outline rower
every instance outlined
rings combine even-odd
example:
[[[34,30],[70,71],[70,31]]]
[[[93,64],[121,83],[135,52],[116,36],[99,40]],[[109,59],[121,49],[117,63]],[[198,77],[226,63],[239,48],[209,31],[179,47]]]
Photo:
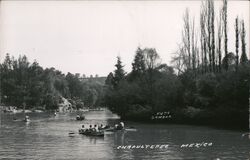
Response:
[[[115,129],[118,129],[118,124],[115,124]]]
[[[81,130],[84,131],[86,130],[85,126],[83,124]]]
[[[105,128],[104,127],[102,123],[98,128],[101,129]]]
[[[99,130],[97,125],[94,125],[94,129],[97,133]]]
[[[92,131],[93,129],[91,124],[89,127],[89,131]]]
[[[120,122],[120,125],[123,130],[124,127],[124,123],[122,122]]]

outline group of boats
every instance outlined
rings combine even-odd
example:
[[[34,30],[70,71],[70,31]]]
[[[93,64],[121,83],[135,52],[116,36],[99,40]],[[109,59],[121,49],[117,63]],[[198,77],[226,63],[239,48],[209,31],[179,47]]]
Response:
[[[76,118],[77,121],[81,121],[85,119],[85,116],[83,115],[77,115]],[[23,121],[26,122],[30,122],[30,117],[27,115],[26,115]],[[54,116],[58,115],[57,114],[57,112],[54,112]]]
[[[92,136],[103,137],[105,132],[111,132],[122,131],[129,130],[129,128],[126,128],[125,130],[124,124],[123,122],[119,122],[121,123],[117,124],[113,127],[112,127],[108,125],[104,125],[106,126],[100,125],[101,126],[94,125],[94,127],[93,128],[91,124],[88,128],[83,127],[85,126],[83,125],[78,131],[78,133],[84,135],[88,136]],[[81,121],[85,119],[85,116],[83,115],[79,115],[79,113],[76,117],[77,122],[78,121]],[[25,122],[29,122],[31,121],[29,116],[27,115],[26,115],[23,121]],[[69,132],[69,135],[76,134],[73,132]],[[57,114],[55,111],[54,116],[58,115]],[[131,131],[131,128],[130,129]]]
[[[91,124],[89,128],[85,128],[83,124],[81,129],[79,129],[79,134],[82,134],[88,136],[95,136],[102,137],[104,136],[104,132],[106,131],[113,132],[125,130],[124,124],[125,123],[121,122],[120,123],[115,125],[114,127],[108,126],[109,125],[103,126],[104,125],[99,126],[95,125],[92,129],[92,125]]]

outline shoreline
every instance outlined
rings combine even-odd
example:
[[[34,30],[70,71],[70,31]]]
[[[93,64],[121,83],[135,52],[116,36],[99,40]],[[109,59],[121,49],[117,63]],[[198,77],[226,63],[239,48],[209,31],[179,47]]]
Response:
[[[182,125],[199,126],[212,128],[217,129],[222,129],[236,131],[248,132],[249,131],[248,129],[243,127],[243,125],[226,123],[219,123],[204,121],[200,120],[200,121],[192,119],[183,120],[171,119],[153,119],[147,118],[149,119],[143,118],[133,118],[125,117],[127,118],[121,117],[120,116],[120,120],[121,120],[134,123],[149,124],[153,124],[172,125]],[[33,109],[29,110],[28,109],[24,111],[21,109],[11,110],[7,110],[7,111],[3,109],[4,107],[9,108],[9,106],[5,106],[0,106],[0,112],[4,114],[11,114],[30,113],[47,113],[54,112],[54,110],[42,110],[38,109],[32,110]],[[72,110],[71,113],[76,112],[83,112],[94,111],[98,112],[107,110],[104,108],[101,108],[97,109],[88,109]],[[68,112],[60,112],[63,113],[70,113]],[[12,106],[10,106],[10,107],[14,107]]]
[[[249,130],[243,127],[238,125],[234,125],[224,124],[225,125],[220,124],[208,123],[203,122],[199,122],[181,121],[174,121],[172,120],[168,121],[160,120],[156,121],[154,120],[136,119],[128,119],[120,118],[121,120],[134,123],[149,124],[169,125],[185,125],[201,127],[207,127],[217,129],[229,130],[234,131],[248,132]]]

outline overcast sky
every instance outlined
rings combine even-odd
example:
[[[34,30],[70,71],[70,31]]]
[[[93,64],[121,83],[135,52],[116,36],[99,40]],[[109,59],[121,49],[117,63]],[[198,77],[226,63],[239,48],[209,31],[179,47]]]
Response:
[[[160,56],[163,63],[170,64],[172,53],[176,51],[177,45],[181,40],[181,32],[183,24],[183,15],[186,7],[188,7],[195,18],[199,18],[200,7],[201,1],[100,1],[0,1],[0,57],[2,61],[7,52],[16,57],[20,54],[24,54],[28,56],[29,61],[37,60],[42,67],[54,67],[65,73],[69,72],[89,75],[91,74],[95,75],[106,76],[109,72],[114,70],[114,65],[116,62],[116,56],[120,56],[127,72],[131,71],[131,64],[136,50],[138,46],[145,47],[155,47]],[[237,15],[245,20],[245,25],[247,33],[247,54],[249,50],[249,1],[228,1],[228,17],[229,51],[235,52],[235,41],[234,22]],[[217,15],[222,4],[221,1],[215,1],[215,11]],[[197,26],[200,21],[196,21]]]

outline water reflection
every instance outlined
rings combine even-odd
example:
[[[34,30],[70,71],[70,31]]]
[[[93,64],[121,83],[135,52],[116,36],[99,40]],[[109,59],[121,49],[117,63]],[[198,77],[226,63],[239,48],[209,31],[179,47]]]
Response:
[[[117,116],[108,111],[101,112],[99,111],[85,113],[86,120],[80,121],[75,120],[76,113],[58,114],[55,117],[53,113],[29,113],[32,122],[25,123],[23,121],[24,114],[15,114],[16,120],[12,120],[14,115],[10,114],[1,114],[0,133],[0,159],[50,159],[151,159],[217,159],[215,158],[226,159],[230,158],[239,159],[245,159],[249,158],[250,139],[250,135],[243,137],[241,132],[225,130],[221,130],[204,127],[180,125],[167,125],[145,124],[129,122],[125,122],[126,125],[135,127],[137,131],[114,132],[107,132],[104,137],[89,137],[82,135],[76,134],[69,136],[69,130],[77,133],[82,124],[107,124],[112,126],[120,121]],[[158,144],[163,145],[167,144],[170,147],[159,149],[116,149],[121,145],[156,145]],[[203,142],[213,142],[213,147],[187,148],[180,148],[182,144],[200,143]]]

